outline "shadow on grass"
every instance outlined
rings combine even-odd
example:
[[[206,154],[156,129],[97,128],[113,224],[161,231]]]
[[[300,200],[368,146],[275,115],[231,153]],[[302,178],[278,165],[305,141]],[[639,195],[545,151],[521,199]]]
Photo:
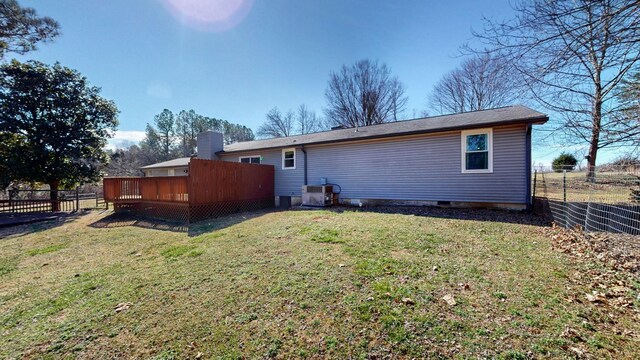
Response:
[[[89,225],[95,228],[116,228],[134,226],[149,229],[185,233],[192,237],[229,227],[274,211],[272,208],[267,210],[262,210],[233,214],[221,217],[204,220],[192,223],[176,222],[142,217],[128,213],[115,213],[105,217]]]
[[[18,237],[51,229],[68,223],[88,213],[87,211],[81,211],[70,213],[33,213],[5,214],[1,215],[0,222],[0,239],[6,238],[10,236],[16,236]]]
[[[322,209],[338,212],[350,211],[410,215],[417,216],[463,220],[494,222],[508,223],[539,226],[550,226],[549,220],[544,217],[529,211],[515,211],[495,209],[481,209],[441,208],[433,206],[397,206],[380,206],[352,207],[338,206]]]

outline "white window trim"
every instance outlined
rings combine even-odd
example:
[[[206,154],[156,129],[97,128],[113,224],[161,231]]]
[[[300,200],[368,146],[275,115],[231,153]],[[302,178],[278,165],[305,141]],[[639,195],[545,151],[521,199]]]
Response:
[[[282,158],[282,169],[285,170],[295,170],[297,165],[296,153],[297,153],[296,149],[294,148],[288,148],[286,149],[282,149],[282,154],[281,152]],[[294,166],[292,167],[285,167],[285,153],[290,151],[293,151],[294,157],[293,155]]]
[[[238,161],[238,162],[242,162],[242,159],[245,158],[253,158],[257,157],[260,158],[260,163],[258,164],[262,164],[262,159],[261,155],[250,155],[248,156],[239,156]]]
[[[493,128],[486,128],[482,129],[465,130],[461,132],[461,172],[474,174],[481,173],[493,173]],[[488,169],[484,169],[468,170],[466,168],[466,137],[470,135],[477,135],[480,134],[488,134]]]

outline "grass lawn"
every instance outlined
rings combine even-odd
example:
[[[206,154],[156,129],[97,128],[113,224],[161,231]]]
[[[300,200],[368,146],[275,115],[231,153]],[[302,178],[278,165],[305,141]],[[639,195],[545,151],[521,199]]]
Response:
[[[567,201],[591,201],[605,203],[627,203],[631,201],[631,189],[640,186],[640,178],[636,174],[621,172],[596,172],[595,182],[586,182],[586,172],[567,172],[566,177],[566,195]],[[536,196],[559,200],[564,199],[564,186],[563,173],[547,172],[547,173],[537,173],[535,185],[536,189]]]
[[[493,357],[517,359],[531,357],[572,357],[581,352],[600,358],[634,358],[640,348],[640,321],[632,311],[618,311],[585,301],[586,290],[568,280],[588,271],[552,249],[550,239],[539,226],[506,222],[515,215],[488,212],[496,222],[446,218],[450,213],[441,211],[441,218],[368,212],[292,211],[240,215],[190,227],[189,232],[156,224],[113,219],[109,212],[93,212],[63,224],[36,224],[0,232],[0,297],[0,358],[118,357],[137,358],[314,358]],[[451,294],[457,304],[451,306],[441,298]]]

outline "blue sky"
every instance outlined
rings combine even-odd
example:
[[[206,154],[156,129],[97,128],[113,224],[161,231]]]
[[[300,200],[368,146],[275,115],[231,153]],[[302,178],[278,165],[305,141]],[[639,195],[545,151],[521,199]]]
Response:
[[[472,40],[471,28],[481,29],[483,16],[499,20],[512,17],[513,13],[508,0],[474,1],[270,0],[210,0],[217,11],[209,14],[207,6],[190,13],[188,5],[208,0],[20,0],[21,5],[35,8],[39,14],[53,17],[60,23],[62,35],[53,42],[42,45],[39,50],[17,59],[35,59],[48,63],[57,62],[78,70],[95,85],[102,87],[104,97],[114,100],[121,112],[118,139],[139,140],[146,123],[165,108],[173,110],[192,109],[201,114],[224,119],[257,129],[268,110],[277,105],[283,111],[303,104],[322,114],[326,84],[330,72],[364,58],[376,59],[387,64],[405,85],[409,100],[405,116],[409,118],[427,108],[427,94],[440,77],[457,66],[461,60],[457,55],[462,44]],[[241,3],[237,16],[231,16],[232,21],[206,24],[194,18],[210,18],[225,12],[222,1]],[[546,162],[560,150],[534,147],[534,160]]]

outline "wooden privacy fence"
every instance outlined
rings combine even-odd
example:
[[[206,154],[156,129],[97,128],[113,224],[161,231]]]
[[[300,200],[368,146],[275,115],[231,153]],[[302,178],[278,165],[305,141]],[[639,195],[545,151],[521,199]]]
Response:
[[[130,211],[145,216],[190,222],[232,213],[274,206],[274,166],[196,159],[190,159],[189,176],[176,176],[133,178],[104,178],[104,193],[105,201],[112,202],[116,211]]]

